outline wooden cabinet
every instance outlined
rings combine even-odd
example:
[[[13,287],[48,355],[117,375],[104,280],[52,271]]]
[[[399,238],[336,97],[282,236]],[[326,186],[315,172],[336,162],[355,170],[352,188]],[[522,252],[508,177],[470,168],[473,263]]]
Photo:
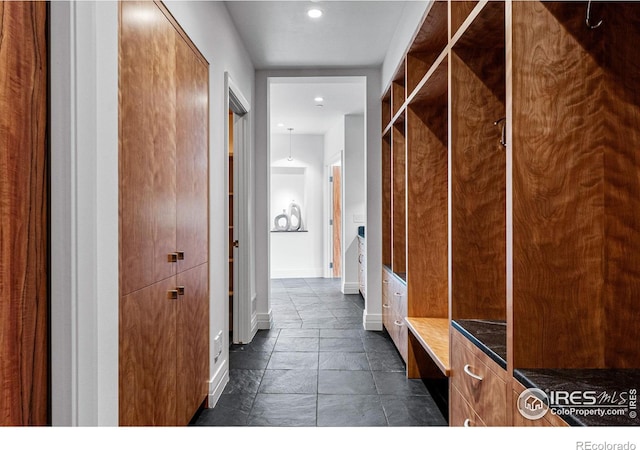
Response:
[[[209,355],[208,222],[208,64],[161,2],[121,2],[120,7],[120,102],[119,109],[120,131],[119,171],[120,219],[120,297],[119,347],[120,425],[186,425],[208,395]]]
[[[451,364],[450,395],[459,394],[463,401],[467,403],[475,415],[485,424],[489,426],[509,426],[508,416],[507,393],[508,378],[507,372],[490,359],[479,349],[456,330],[452,328],[451,345]],[[474,417],[468,417],[472,422]]]
[[[50,317],[49,207],[48,92],[48,35],[47,2],[0,1],[0,216],[2,221],[0,232],[0,426],[46,425],[49,421],[50,375],[49,327]]]

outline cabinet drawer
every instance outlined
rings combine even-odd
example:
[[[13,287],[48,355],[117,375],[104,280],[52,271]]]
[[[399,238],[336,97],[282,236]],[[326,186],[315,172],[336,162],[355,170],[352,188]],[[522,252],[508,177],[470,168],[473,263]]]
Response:
[[[531,420],[523,416],[518,409],[517,401],[519,396],[526,389],[523,385],[514,379],[512,380],[513,396],[513,409],[512,413],[513,419],[513,426],[520,427],[565,427],[570,426],[560,417],[553,414],[549,411],[541,418],[537,420]]]
[[[506,372],[491,360],[481,351],[455,330],[452,330],[451,373],[451,381],[453,385],[479,416],[484,423],[489,426],[507,426],[507,410],[506,397],[507,391]]]
[[[408,329],[404,319],[407,315],[407,292],[406,285],[397,279],[393,279],[393,289],[390,296],[391,312],[391,320],[394,331],[389,333],[404,361],[407,362],[408,352]]]
[[[458,426],[471,427],[486,426],[470,405],[465,400],[462,395],[454,385],[450,383],[450,415],[449,426]]]

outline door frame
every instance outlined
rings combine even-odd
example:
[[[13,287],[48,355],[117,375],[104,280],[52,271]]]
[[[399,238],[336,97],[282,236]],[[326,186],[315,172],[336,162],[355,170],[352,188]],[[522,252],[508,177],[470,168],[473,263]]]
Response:
[[[333,269],[329,266],[333,261],[333,226],[331,222],[333,209],[333,184],[331,180],[332,174],[332,167],[338,165],[341,167],[341,189],[340,194],[343,212],[344,210],[344,150],[335,153],[330,162],[325,165],[325,222],[326,226],[325,231],[325,257],[324,278],[333,278]],[[343,243],[344,232],[342,232],[340,253],[343,260],[344,258],[344,248]],[[344,231],[344,218],[341,213],[341,230]],[[344,265],[341,265],[341,269],[340,280],[344,275]]]
[[[253,244],[250,231],[251,207],[250,197],[252,189],[250,141],[250,116],[251,106],[242,92],[227,72],[225,72],[225,111],[232,110],[234,119],[233,127],[234,139],[234,216],[233,220],[234,228],[234,240],[238,240],[240,244],[234,251],[234,264],[233,328],[232,343],[249,343],[257,331],[257,318],[255,304],[255,288],[251,274],[252,261],[251,257]],[[229,228],[229,196],[225,194],[225,229]],[[225,114],[225,124],[224,129],[225,143],[229,143],[229,114]],[[229,159],[225,157],[225,186],[229,186]],[[229,291],[229,265],[225,264],[226,293]],[[229,240],[225,238],[226,246],[225,259],[229,254]],[[229,315],[230,311],[226,310],[225,317]],[[229,307],[225,301],[225,309]]]

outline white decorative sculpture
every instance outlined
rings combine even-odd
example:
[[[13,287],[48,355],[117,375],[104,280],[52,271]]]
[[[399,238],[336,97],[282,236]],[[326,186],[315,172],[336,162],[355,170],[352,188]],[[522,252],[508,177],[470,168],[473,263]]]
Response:
[[[277,231],[287,231],[289,228],[290,224],[290,220],[289,216],[285,211],[283,208],[282,214],[280,214],[275,217],[274,224],[274,230]]]
[[[274,231],[303,231],[303,225],[301,208],[294,200],[290,204],[287,212],[283,209],[282,213],[277,215],[274,220]]]

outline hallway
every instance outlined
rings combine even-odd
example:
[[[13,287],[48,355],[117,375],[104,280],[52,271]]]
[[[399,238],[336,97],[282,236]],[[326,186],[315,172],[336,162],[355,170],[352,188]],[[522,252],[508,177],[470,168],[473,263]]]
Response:
[[[386,332],[371,332],[362,329],[363,298],[359,295],[342,295],[337,279],[284,279],[272,281],[272,308],[274,320],[273,330],[260,330],[249,345],[232,345],[230,349],[230,380],[215,408],[203,411],[194,425],[215,426],[446,426],[447,422],[422,381],[406,379],[404,363]]]

